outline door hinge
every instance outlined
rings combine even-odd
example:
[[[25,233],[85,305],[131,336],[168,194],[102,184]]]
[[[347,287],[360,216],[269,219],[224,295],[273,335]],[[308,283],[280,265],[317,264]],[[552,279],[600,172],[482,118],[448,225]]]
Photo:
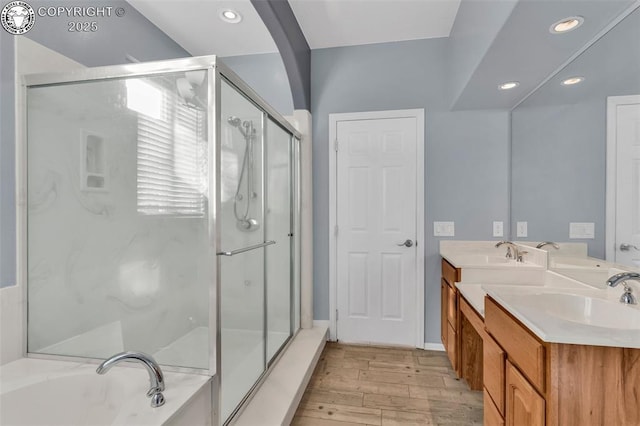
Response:
[[[338,139],[335,139],[334,144],[334,148],[337,153],[338,151]]]
[[[340,311],[336,310],[336,322],[338,321],[339,317],[339,312]]]

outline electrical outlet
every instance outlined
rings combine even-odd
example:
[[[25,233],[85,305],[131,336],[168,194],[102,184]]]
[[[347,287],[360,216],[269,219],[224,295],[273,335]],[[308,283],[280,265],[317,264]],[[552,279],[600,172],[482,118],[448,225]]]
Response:
[[[504,236],[503,223],[502,221],[494,221],[493,224],[493,237],[502,237]]]
[[[434,222],[434,236],[446,236],[451,237],[455,236],[455,229],[454,222]]]
[[[528,228],[526,220],[525,222],[517,222],[517,237],[527,237],[528,235]]]

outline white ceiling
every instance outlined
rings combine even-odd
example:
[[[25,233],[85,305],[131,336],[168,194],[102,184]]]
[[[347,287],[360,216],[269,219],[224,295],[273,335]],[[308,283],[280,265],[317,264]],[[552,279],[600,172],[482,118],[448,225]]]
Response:
[[[367,44],[429,38],[448,37],[454,22],[461,0],[288,0],[311,49]]]
[[[186,50],[193,56],[210,55],[229,56],[278,52],[277,48],[269,32],[249,0],[127,0],[132,6]],[[219,18],[219,12],[226,9],[232,9],[240,13],[243,19],[239,24],[226,23]]]
[[[311,49],[449,36],[461,0],[288,0]],[[249,0],[126,0],[135,8],[192,55],[196,56],[213,54],[221,56],[230,56],[277,52],[277,48],[265,26]],[[234,9],[244,17],[239,24],[224,23],[218,16],[220,11],[227,8]]]

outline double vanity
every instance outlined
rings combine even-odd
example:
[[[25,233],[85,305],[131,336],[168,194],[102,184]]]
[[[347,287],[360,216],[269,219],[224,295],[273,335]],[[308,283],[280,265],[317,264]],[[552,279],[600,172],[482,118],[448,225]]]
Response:
[[[442,241],[441,320],[441,337],[454,370],[472,389],[484,392],[484,425],[528,426],[640,425],[640,306],[619,302],[628,284],[607,287],[607,278],[632,269],[587,257],[576,243],[538,249],[533,245],[507,243],[497,247],[495,242]],[[629,287],[640,291],[640,282],[628,280]],[[549,265],[561,265],[556,272],[548,269]]]

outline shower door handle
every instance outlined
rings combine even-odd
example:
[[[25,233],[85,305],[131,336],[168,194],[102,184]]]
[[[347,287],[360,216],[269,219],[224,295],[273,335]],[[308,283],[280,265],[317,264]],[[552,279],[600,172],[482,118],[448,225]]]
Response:
[[[222,251],[217,253],[217,255],[229,256],[233,256],[242,253],[256,249],[268,246],[274,244],[276,244],[276,241],[270,240],[263,243],[262,243],[231,251]]]

